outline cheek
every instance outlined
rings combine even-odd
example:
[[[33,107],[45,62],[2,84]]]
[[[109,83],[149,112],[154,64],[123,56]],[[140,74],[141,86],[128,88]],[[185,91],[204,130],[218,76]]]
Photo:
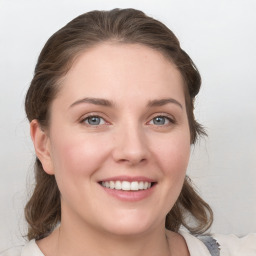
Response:
[[[158,145],[155,149],[155,160],[160,168],[161,172],[159,183],[159,189],[161,194],[158,199],[155,205],[160,209],[162,209],[162,218],[165,218],[166,214],[170,211],[178,198],[182,188],[184,181],[188,163],[190,155],[190,137],[187,132],[177,132],[167,135],[166,137],[159,141]]]
[[[79,178],[82,176],[89,176],[93,174],[100,166],[107,154],[107,148],[101,147],[102,144],[97,142],[93,137],[91,138],[71,136],[69,139],[66,135],[65,139],[61,138],[55,138],[53,143],[53,147],[52,156],[55,174],[57,176],[70,176],[71,179]]]
[[[175,137],[175,135],[166,139],[160,143],[156,152],[157,156],[156,158],[157,158],[165,175],[177,176],[177,178],[184,175],[186,171],[190,155],[190,137],[185,134],[177,134]]]
[[[177,195],[174,197],[178,197],[179,194],[182,188],[188,164],[190,153],[190,147],[179,147],[179,145],[177,145],[177,147],[170,151],[170,153],[168,157],[166,155],[166,160],[163,159],[163,167],[165,179],[165,183],[168,188],[169,194]],[[181,152],[180,150],[182,150],[182,154]]]
[[[161,181],[163,185],[163,189],[165,196],[163,196],[165,202],[169,202],[168,206],[173,205],[177,198],[181,190],[183,185],[190,156],[190,138],[189,133],[185,132],[178,132],[171,135],[163,141],[159,145],[156,158],[161,168],[162,172],[162,179]],[[170,211],[169,207],[167,210]]]
[[[85,200],[86,195],[90,194],[95,182],[95,177],[94,173],[101,168],[101,166],[108,154],[108,149],[103,147],[101,143],[97,143],[96,139],[91,137],[73,135],[67,136],[61,138],[56,136],[54,138],[52,150],[52,156],[55,175],[56,179],[62,198],[66,203],[75,207]]]

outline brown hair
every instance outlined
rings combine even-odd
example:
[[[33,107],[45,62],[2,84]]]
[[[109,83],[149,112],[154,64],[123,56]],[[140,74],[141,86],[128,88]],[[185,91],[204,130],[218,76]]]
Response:
[[[61,78],[67,73],[76,57],[84,50],[103,42],[110,41],[115,41],[121,43],[135,43],[145,45],[159,51],[173,62],[181,73],[185,83],[185,90],[186,106],[191,136],[191,144],[195,143],[198,135],[206,134],[200,124],[196,122],[193,112],[194,108],[194,100],[201,86],[201,80],[200,75],[196,67],[188,55],[181,48],[178,40],[174,34],[165,25],[158,21],[145,15],[143,12],[132,9],[115,9],[110,11],[92,11],[79,16],[51,36],[40,53],[31,84],[26,95],[25,106],[28,120],[37,119],[42,128],[47,128],[49,117],[49,113],[50,105],[58,91]],[[30,240],[34,238],[39,239],[48,235],[56,226],[61,218],[60,195],[56,182],[55,177],[46,173],[43,168],[41,163],[37,157],[35,165],[35,170],[36,184],[32,195],[25,208],[25,214],[29,227],[27,236]],[[177,232],[182,224],[193,233],[203,233],[211,226],[213,219],[213,214],[211,209],[207,203],[203,201],[194,189],[188,177],[186,177],[181,193],[176,203],[166,217],[166,228]],[[187,219],[187,215],[192,216],[195,220],[193,226]]]

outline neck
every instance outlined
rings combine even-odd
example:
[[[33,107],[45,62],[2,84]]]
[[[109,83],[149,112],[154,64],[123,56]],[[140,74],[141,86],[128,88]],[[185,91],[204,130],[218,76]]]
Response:
[[[151,256],[155,255],[168,256],[188,256],[190,255],[184,238],[180,234],[165,230],[164,225],[157,225],[161,228],[153,229],[153,228],[149,231],[142,234],[120,235],[103,232],[82,223],[66,222],[62,219],[62,223],[50,236],[36,242],[45,256],[68,256],[72,255],[81,256],[87,255],[102,256]]]
[[[69,256],[73,255],[80,256],[88,255],[101,256],[153,256],[157,255],[166,256],[188,256],[189,254],[185,241],[182,236],[178,234],[165,229],[165,223],[158,223],[151,227],[147,228],[145,232],[136,233],[131,231],[129,234],[125,234],[118,230],[119,233],[113,232],[108,232],[104,229],[95,227],[91,224],[86,222],[78,216],[63,214],[63,210],[61,220],[61,225],[56,229],[47,237],[36,242],[45,256]]]
[[[165,229],[161,230],[156,230],[147,234],[118,235],[95,230],[93,230],[89,227],[86,227],[86,229],[79,230],[71,229],[63,223],[56,232],[58,233],[58,247],[56,248],[58,253],[54,255],[63,256],[67,256],[71,255],[82,256],[86,255],[115,256],[130,256],[157,255],[170,256],[170,250],[167,238],[166,239]]]

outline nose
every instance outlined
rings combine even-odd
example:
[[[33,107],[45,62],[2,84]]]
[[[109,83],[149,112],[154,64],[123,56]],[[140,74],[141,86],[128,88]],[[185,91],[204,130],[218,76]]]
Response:
[[[138,127],[138,125],[129,125],[125,126],[119,127],[118,131],[115,134],[113,142],[114,144],[113,157],[116,162],[123,163],[130,165],[136,165],[148,161],[149,157],[149,151],[147,139],[142,127]]]

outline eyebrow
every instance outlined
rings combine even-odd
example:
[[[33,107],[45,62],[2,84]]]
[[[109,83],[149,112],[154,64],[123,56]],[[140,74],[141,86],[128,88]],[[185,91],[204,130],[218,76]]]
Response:
[[[148,106],[149,107],[154,107],[166,105],[166,104],[171,103],[178,105],[182,110],[183,108],[183,107],[181,103],[176,100],[172,98],[168,98],[164,99],[160,99],[149,101]]]
[[[97,98],[85,98],[81,99],[77,101],[76,101],[69,106],[72,107],[79,104],[84,103],[88,103],[96,105],[105,106],[110,107],[114,105],[111,101],[105,99]]]
[[[87,97],[76,101],[70,105],[70,108],[79,104],[84,103],[89,103],[91,104],[103,106],[110,107],[114,106],[114,103],[111,101],[106,99],[96,98],[89,98]],[[147,105],[147,107],[156,107],[165,105],[170,103],[175,104],[181,108],[182,110],[183,108],[183,107],[181,103],[176,100],[172,98],[167,98],[165,99],[158,99],[149,101],[149,102]]]

